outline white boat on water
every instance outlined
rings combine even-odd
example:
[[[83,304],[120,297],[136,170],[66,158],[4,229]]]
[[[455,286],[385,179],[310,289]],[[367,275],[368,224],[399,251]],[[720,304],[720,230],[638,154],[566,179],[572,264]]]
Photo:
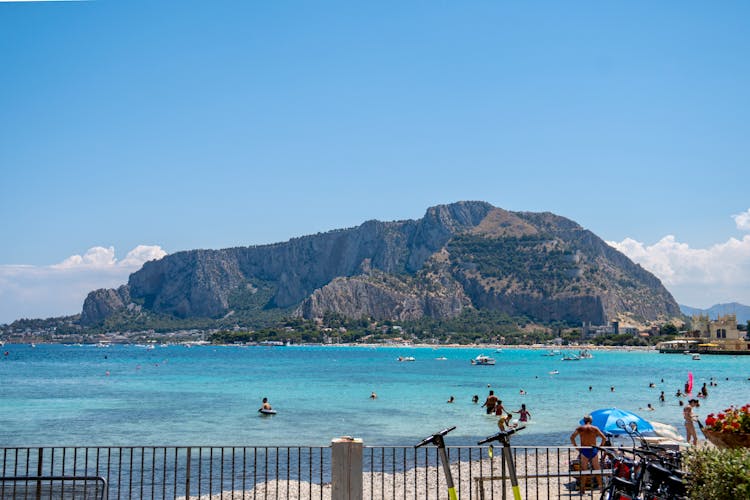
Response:
[[[471,360],[471,364],[474,365],[495,365],[496,362],[495,359],[485,355],[482,354]]]
[[[405,356],[407,357],[401,356],[400,356],[396,359],[400,362],[416,361],[415,360],[415,358],[411,356]]]
[[[700,354],[697,353],[692,355],[692,360],[699,360],[701,359]]]

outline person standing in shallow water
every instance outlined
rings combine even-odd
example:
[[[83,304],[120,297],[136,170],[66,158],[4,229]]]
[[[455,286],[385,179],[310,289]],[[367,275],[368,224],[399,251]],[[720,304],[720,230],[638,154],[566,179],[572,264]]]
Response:
[[[481,406],[486,408],[486,414],[491,414],[494,412],[496,404],[497,404],[498,400],[497,396],[494,395],[494,391],[490,390],[485,402]]]
[[[531,415],[529,411],[526,408],[525,402],[524,404],[521,404],[521,408],[517,411],[512,412],[514,413],[518,413],[519,415],[519,422],[526,422],[530,419]]]
[[[272,410],[272,407],[268,401],[268,398],[264,397],[262,401],[262,405],[259,411],[262,410]]]

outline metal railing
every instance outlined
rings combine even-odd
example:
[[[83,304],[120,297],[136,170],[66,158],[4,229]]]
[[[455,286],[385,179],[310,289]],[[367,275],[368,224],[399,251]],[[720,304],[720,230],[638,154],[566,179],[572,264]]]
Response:
[[[0,486],[0,498],[17,498],[7,490],[12,487],[8,479],[33,481],[40,477],[62,478],[69,483],[71,492],[80,491],[75,478],[101,477],[106,484],[106,498],[111,500],[132,499],[278,499],[288,498],[327,500],[331,498],[331,447],[22,447],[0,449]],[[362,499],[424,500],[447,498],[446,483],[436,448],[390,447],[365,446],[362,450]],[[576,471],[578,452],[574,447],[512,447],[523,499],[598,498],[595,475],[609,471]],[[460,499],[503,499],[512,497],[503,457],[499,450],[491,458],[488,447],[447,447],[456,490]],[[90,498],[73,493],[67,496],[28,496],[28,498]],[[590,483],[584,496],[577,488],[582,478]]]
[[[95,476],[22,476],[0,477],[0,499],[4,500],[19,499],[61,499],[102,500],[106,498],[107,491],[106,482],[103,478]]]
[[[423,500],[448,498],[446,482],[439,460],[437,447],[429,447],[416,449],[403,447],[365,447],[363,470],[363,499],[404,500],[418,499]],[[578,450],[568,447],[511,447],[523,499],[586,498],[599,498],[597,477],[610,474],[609,470],[579,471]],[[460,499],[504,499],[513,497],[504,457],[498,448],[491,457],[487,447],[446,447],[456,491]],[[586,492],[581,494],[580,487],[581,480],[586,481]]]
[[[330,447],[56,447],[44,448],[2,448],[0,478],[49,476],[73,478],[83,476],[100,476],[107,484],[107,498],[111,500],[132,499],[228,498],[286,498],[296,493],[299,498],[323,499],[322,484],[330,483]],[[3,481],[1,486],[0,498],[5,498],[4,490],[10,487]]]

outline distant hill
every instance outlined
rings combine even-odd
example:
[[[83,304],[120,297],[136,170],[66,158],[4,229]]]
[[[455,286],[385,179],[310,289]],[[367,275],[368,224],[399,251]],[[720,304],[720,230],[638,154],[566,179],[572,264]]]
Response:
[[[429,208],[422,219],[388,222],[368,221],[356,227],[292,239],[285,243],[218,250],[195,250],[180,252],[147,263],[130,277],[128,283],[116,289],[93,290],[84,301],[80,324],[91,326],[130,321],[148,329],[148,318],[186,318],[229,319],[240,324],[251,324],[259,319],[285,314],[310,319],[336,314],[348,318],[405,321],[423,318],[454,318],[468,308],[525,317],[535,321],[604,324],[623,315],[642,321],[669,319],[680,315],[679,306],[658,279],[591,232],[568,219],[549,213],[510,212],[483,202],[461,202]]]
[[[736,314],[738,324],[743,324],[750,320],[750,307],[739,303],[734,302],[732,303],[718,304],[714,305],[707,309],[700,309],[684,305],[680,305],[681,312],[689,317],[695,314],[707,314],[712,319],[716,319],[719,315]]]

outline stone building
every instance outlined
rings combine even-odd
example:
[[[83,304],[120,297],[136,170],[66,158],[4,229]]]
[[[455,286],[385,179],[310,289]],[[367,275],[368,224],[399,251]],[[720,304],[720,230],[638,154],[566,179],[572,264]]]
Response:
[[[719,317],[715,320],[711,321],[708,315],[693,315],[692,320],[693,332],[698,334],[696,337],[713,340],[738,340],[743,339],[744,335],[737,327],[736,314],[728,314]]]

